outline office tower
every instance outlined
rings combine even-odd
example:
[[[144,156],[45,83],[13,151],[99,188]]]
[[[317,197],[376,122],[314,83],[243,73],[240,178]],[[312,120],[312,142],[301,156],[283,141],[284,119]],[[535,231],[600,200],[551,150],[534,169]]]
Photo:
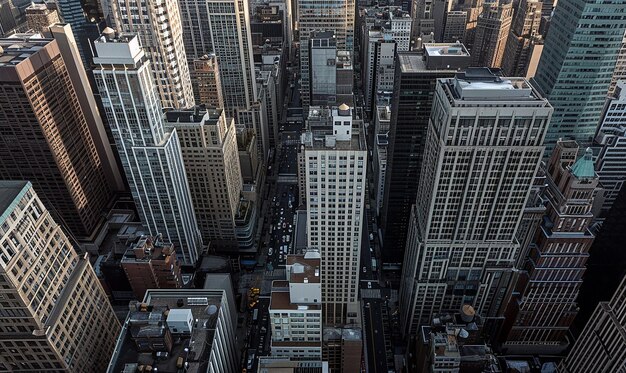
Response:
[[[48,7],[48,4],[42,3],[37,4],[33,3],[25,9],[28,26],[32,31],[40,33],[47,32],[49,26],[60,22],[59,18],[58,13],[55,8]]]
[[[267,133],[267,137],[270,148],[275,148],[280,146],[278,138],[280,124],[279,119],[282,115],[283,109],[283,96],[285,80],[282,75],[290,73],[280,65],[285,62],[274,63],[275,57],[267,56],[272,59],[272,63],[264,63],[257,72],[256,76],[258,91],[259,104],[263,116],[265,116],[267,125],[264,129]],[[266,61],[265,55],[262,60]]]
[[[117,36],[110,34],[95,40],[94,73],[98,89],[102,99],[108,123],[111,129],[141,222],[153,237],[162,233],[165,240],[174,243],[181,252],[183,264],[195,264],[201,249],[201,242],[183,162],[180,143],[176,129],[169,130],[165,128],[162,117],[162,110],[156,85],[152,79],[153,73],[150,68],[150,62],[140,46],[138,36],[124,34]]]
[[[106,26],[105,21],[99,1],[95,0],[56,0],[57,10],[64,23],[71,25],[72,31],[75,36],[76,41],[79,52],[84,68],[89,71],[92,65],[92,52],[93,42],[100,34]]]
[[[321,254],[322,308],[325,325],[343,325],[357,322],[359,315],[358,293],[360,256],[362,236],[361,229],[364,217],[367,153],[362,125],[353,128],[353,117],[352,110],[346,103],[336,108],[332,108],[328,113],[329,125],[312,133],[310,130],[302,135],[302,142],[304,150],[301,154],[306,180],[307,234],[307,247],[318,248]]]
[[[103,213],[112,198],[106,170],[111,166],[104,164],[105,160],[98,151],[101,139],[95,137],[90,131],[90,116],[94,113],[86,110],[81,104],[81,96],[88,94],[83,86],[74,84],[73,76],[79,66],[71,54],[67,54],[62,40],[44,39],[26,35],[0,40],[0,46],[3,50],[0,62],[0,151],[0,179],[11,180],[30,180],[55,219],[62,222],[74,236],[82,238],[90,236],[104,220]]]
[[[465,37],[463,40],[463,44],[470,50],[472,49],[474,42],[476,32],[477,22],[480,15],[483,11],[485,2],[484,0],[472,0],[462,5],[458,4],[455,10],[467,11],[467,17]]]
[[[602,302],[598,305],[575,344],[559,365],[559,372],[568,373],[601,372],[617,372],[626,370],[626,277],[621,283],[609,302]]]
[[[311,34],[309,41],[309,47],[311,79],[310,88],[311,86],[310,99],[311,105],[321,105],[323,106],[336,104],[336,69],[335,62],[337,54],[336,40],[333,31],[319,32]]]
[[[236,308],[229,275],[212,275],[218,278],[207,277],[204,289],[148,290],[142,302],[136,304],[136,309],[129,312],[107,369],[107,373],[113,373],[135,371],[149,367],[149,371],[166,372],[175,372],[182,369],[191,372],[202,372],[206,371],[230,373],[235,373],[239,366],[235,341],[235,331],[237,320]],[[210,287],[206,287],[210,279]]]
[[[482,13],[478,18],[475,33],[474,42],[471,50],[472,62],[472,66],[479,67],[487,67],[500,68],[501,66],[512,21],[513,13],[512,3],[500,3],[492,3],[486,4]]]
[[[437,78],[450,77],[454,76],[455,72],[468,66],[470,61],[470,55],[462,44],[425,44],[423,52],[399,53],[396,63],[396,74],[394,96],[392,100],[391,117],[387,150],[387,167],[383,208],[380,221],[384,232],[384,248],[381,253],[384,264],[396,264],[399,271],[404,251],[411,207],[415,200],[422,159],[433,96]]]
[[[242,187],[242,176],[238,156],[235,125],[232,118],[226,118],[223,109],[205,109],[198,107],[191,110],[166,112],[166,125],[175,129],[179,136],[184,164],[197,221],[204,242],[210,242],[215,250],[234,250],[238,248],[235,220],[239,210]]]
[[[616,85],[619,80],[626,80],[626,32],[625,32],[620,49],[619,49],[616,62],[611,81],[611,84],[609,88],[608,95],[610,96],[614,93]]]
[[[24,181],[0,181],[0,278],[0,288],[3,301],[0,313],[3,325],[0,329],[0,371],[52,371],[75,372],[103,371],[113,350],[120,326],[101,286],[86,256],[81,258],[74,249],[72,243],[39,198],[31,183]]]
[[[151,61],[151,68],[153,75],[153,81],[157,88],[162,107],[180,109],[188,108],[194,106],[194,99],[185,47],[183,43],[183,30],[178,2],[174,0],[154,1],[132,0],[106,0],[111,2],[114,24],[118,33],[137,34],[146,57]],[[202,57],[207,51],[196,57]]]
[[[519,250],[516,234],[544,149],[542,143],[553,108],[524,78],[499,78],[487,68],[472,68],[452,79],[438,79],[429,126],[416,201],[412,211],[400,291],[401,329],[404,335],[415,335],[419,325],[429,323],[434,314],[459,310],[464,305],[470,305],[485,318],[499,317],[506,290]]]
[[[176,256],[175,246],[169,242],[165,242],[161,236],[152,237],[150,236],[141,236],[125,251],[121,261],[121,266],[124,271],[132,289],[136,300],[140,300],[144,298],[146,291],[150,289],[171,289],[182,288],[183,284],[181,273],[180,264]]]
[[[390,126],[391,116],[391,110],[389,106],[378,106],[376,112],[374,132],[375,130],[375,148],[373,154],[373,169],[375,181],[375,185],[376,215],[379,216],[383,208],[384,198],[385,182],[387,170],[387,150],[389,142],[388,139],[389,138],[388,134]]]
[[[604,110],[595,140],[596,145],[599,149],[596,159],[595,165],[599,180],[604,192],[604,200],[602,203],[601,216],[606,215],[613,205],[620,191],[623,187],[626,181],[626,81],[621,80],[617,83],[613,95],[607,99]]]
[[[412,27],[412,38],[421,38],[422,41],[432,43],[441,41],[443,37],[446,13],[451,10],[452,2],[445,0],[416,0],[411,2],[411,16],[414,20]]]
[[[624,4],[623,0],[611,0],[603,2],[599,8],[594,1],[586,0],[563,1],[556,7],[535,78],[536,85],[555,109],[546,138],[546,157],[550,154],[558,139],[567,138],[576,140],[580,146],[588,146],[592,142],[601,113],[626,27],[626,13],[623,12]],[[607,20],[607,14],[613,14]],[[603,22],[596,21],[603,18]]]
[[[0,0],[0,37],[8,36],[15,31],[16,27],[17,28],[20,16],[18,8],[14,4],[13,0]]]
[[[303,371],[313,373],[324,373],[329,371],[328,361],[313,361],[299,360],[296,358],[287,358],[271,356],[259,356],[258,373],[272,373],[278,371],[282,371],[285,369],[290,372],[292,371],[297,372]]]
[[[216,55],[219,68],[220,79],[222,86],[225,112],[227,117],[235,118],[236,125],[254,130],[257,137],[257,150],[259,154],[259,158],[265,161],[269,154],[269,138],[263,134],[267,124],[263,120],[257,100],[258,96],[256,84],[248,5],[248,1],[230,0],[212,0],[208,1],[192,0],[181,0],[180,3],[185,50],[189,61],[198,58],[210,52]]]
[[[443,37],[442,38],[442,42],[447,43],[453,43],[459,41],[463,41],[465,37],[466,29],[467,15],[467,11],[451,11],[446,13],[446,17]]]
[[[547,201],[547,210],[542,222],[535,234],[535,239],[529,250],[528,256],[523,268],[527,271],[527,283],[520,302],[517,316],[502,348],[512,352],[539,353],[561,353],[567,346],[566,335],[578,311],[576,300],[594,236],[589,230],[593,217],[592,209],[598,186],[598,179],[595,172],[590,148],[577,161],[578,146],[573,140],[558,142],[546,168],[547,186],[545,197]]]
[[[286,281],[273,281],[269,310],[271,325],[271,355],[277,357],[286,357],[320,361],[322,357],[321,342],[322,333],[321,288],[320,274],[321,258],[318,250],[307,250],[304,254],[288,255],[286,261]]]
[[[542,17],[552,17],[553,12],[557,5],[558,1],[559,0],[546,0],[542,1]]]
[[[390,96],[393,89],[395,70],[395,56],[398,51],[404,52],[409,51],[412,20],[407,12],[396,9],[381,11],[377,8],[366,9],[363,33],[363,59],[362,64],[363,68],[362,79],[363,79],[365,107],[367,111],[374,111],[379,99]]]
[[[322,30],[335,32],[337,50],[352,52],[354,44],[355,10],[355,5],[353,0],[299,0],[297,3],[297,12],[298,16],[297,21],[301,48],[300,53],[301,83],[301,96],[303,109],[308,115],[308,108],[311,103],[310,99],[311,85],[311,69],[309,65],[310,61],[308,50],[306,47],[313,33]]]
[[[543,42],[539,33],[539,28],[541,20],[541,2],[537,0],[520,0],[508,38],[502,64],[503,73],[507,76],[526,76],[527,71],[531,62],[532,53],[534,45]]]
[[[224,108],[224,104],[223,93],[217,59],[215,55],[205,55],[192,61],[190,69],[190,76],[194,94],[195,102],[199,105],[203,105],[210,108]]]

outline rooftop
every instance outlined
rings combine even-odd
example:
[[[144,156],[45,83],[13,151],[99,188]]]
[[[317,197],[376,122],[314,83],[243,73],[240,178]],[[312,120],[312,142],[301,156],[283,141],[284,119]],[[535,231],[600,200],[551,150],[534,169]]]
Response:
[[[535,105],[548,106],[549,104],[530,84],[525,78],[520,78],[516,77],[506,78],[497,75],[495,71],[488,68],[467,68],[465,72],[457,73],[454,78],[442,80],[450,97],[451,101],[527,101]]]
[[[585,150],[585,154],[578,159],[571,168],[573,174],[579,179],[584,179],[595,178],[596,176],[593,158],[593,152],[591,148],[588,148]]]
[[[0,38],[0,67],[16,65],[32,56],[40,50],[46,47],[50,43],[54,40],[43,38],[41,34],[35,33],[27,33],[25,34],[13,35],[6,38]]]
[[[318,252],[317,257],[312,257],[311,253],[307,253],[303,255],[287,255],[286,265],[291,266],[289,280],[292,283],[320,283],[320,271],[321,259]]]
[[[166,110],[165,114],[167,122],[181,124],[200,124],[213,125],[217,123],[224,109],[219,108],[208,108],[203,105],[197,105],[194,107],[189,109],[177,110]]]
[[[13,210],[26,191],[32,187],[31,183],[27,181],[10,181],[0,180],[0,224],[3,223]]]
[[[175,260],[175,254],[174,245],[169,242],[164,242],[162,236],[153,237],[144,235],[140,237],[132,243],[125,252],[122,258],[122,263],[137,262],[147,262],[151,260],[165,260],[173,254]]]
[[[177,367],[178,359],[182,358],[187,365],[186,372],[193,373],[203,373],[207,371],[211,350],[211,346],[214,340],[219,311],[224,297],[224,290],[147,290],[143,303],[137,303],[137,309],[129,313],[118,340],[107,372],[114,373],[123,372],[141,366],[149,365],[160,373],[174,373],[180,371]],[[167,317],[173,309],[184,313],[191,312],[191,332],[185,334],[167,323],[173,321]],[[171,350],[166,358],[156,358],[156,352],[167,351],[167,346],[171,341]],[[137,341],[142,341],[139,346]],[[160,344],[161,348],[155,347]]]
[[[289,291],[272,291],[270,301],[270,310],[303,310],[316,311],[321,309],[320,305],[302,305],[291,303],[290,299],[290,295]]]
[[[448,72],[466,68],[471,63],[471,58],[469,53],[463,44],[457,43],[425,43],[422,51],[402,52],[398,53],[398,59],[402,73],[418,73],[443,71]]]

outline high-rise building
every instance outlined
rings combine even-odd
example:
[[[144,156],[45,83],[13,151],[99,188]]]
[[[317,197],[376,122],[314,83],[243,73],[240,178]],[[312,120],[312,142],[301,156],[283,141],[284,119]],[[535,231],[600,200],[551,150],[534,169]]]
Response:
[[[502,63],[513,16],[513,8],[511,2],[496,2],[485,4],[483,11],[478,18],[475,33],[474,42],[471,50],[472,62],[472,66],[483,67],[500,68]]]
[[[114,25],[119,33],[129,33],[136,34],[147,58],[151,61],[153,80],[158,90],[161,107],[180,109],[188,108],[194,105],[194,99],[185,47],[183,43],[183,31],[178,1],[172,0],[154,1],[132,0],[105,0],[111,2],[114,21]],[[197,57],[203,56],[206,52]]]
[[[309,61],[311,75],[310,92],[310,101],[311,105],[320,105],[324,106],[336,104],[336,77],[337,69],[335,63],[337,52],[336,39],[333,31],[327,31],[325,32],[318,32],[311,34],[308,46],[309,50],[310,62]]]
[[[362,63],[363,69],[362,74],[365,105],[366,110],[374,112],[380,95],[383,98],[391,96],[393,88],[395,72],[395,53],[409,51],[412,20],[407,12],[396,9],[381,11],[377,8],[364,10],[366,11],[363,33],[363,59]]]
[[[303,134],[300,166],[306,170],[302,175],[306,178],[306,202],[307,214],[307,247],[319,249],[321,254],[322,308],[325,325],[342,325],[356,323],[359,319],[358,284],[363,221],[366,196],[366,177],[367,153],[362,125],[353,127],[353,111],[346,103],[329,111],[329,125],[314,132],[309,131]]]
[[[0,288],[3,301],[0,310],[1,325],[0,330],[0,371],[40,371],[73,372],[103,371],[113,351],[120,325],[87,257],[79,256],[70,240],[38,197],[30,182],[22,181],[0,181]]]
[[[161,106],[157,88],[152,78],[151,64],[139,44],[139,38],[135,35],[122,34],[118,36],[110,34],[101,37],[95,41],[94,71],[97,87],[101,95],[107,120],[113,134],[121,161],[142,223],[152,236],[162,234],[165,240],[175,244],[185,264],[195,264],[202,246],[185,171],[177,130],[165,128]]]
[[[444,32],[442,39],[442,42],[447,43],[453,43],[458,41],[462,41],[465,39],[467,16],[467,11],[451,11],[446,13],[446,16]]]
[[[417,189],[417,181],[419,177],[428,124],[437,78],[451,77],[459,70],[469,66],[470,55],[462,44],[425,44],[422,52],[412,52],[398,53],[395,71],[396,75],[394,93],[392,101],[391,118],[387,150],[387,166],[383,208],[380,221],[384,232],[384,250],[382,250],[382,259],[384,263],[395,263],[399,265],[403,257],[411,207],[415,200]]]
[[[235,334],[237,315],[229,275],[212,274],[208,275],[203,289],[148,290],[142,302],[136,304],[136,309],[129,312],[119,337],[106,373],[135,371],[149,367],[150,371],[165,372],[176,372],[181,369],[191,372],[215,372],[234,373],[238,371],[239,365]]]
[[[576,302],[589,252],[594,236],[589,230],[593,218],[592,207],[598,184],[590,148],[577,161],[578,147],[574,141],[559,141],[546,167],[547,188],[544,197],[547,202],[546,211],[542,223],[534,234],[535,238],[528,251],[528,256],[522,268],[528,273],[523,295],[518,303],[518,314],[502,347],[513,352],[561,353],[567,346],[566,334],[576,315],[578,308]]]
[[[618,53],[616,62],[611,81],[608,93],[610,97],[614,93],[618,80],[626,80],[626,31],[622,40],[622,44]]]
[[[505,76],[526,76],[531,60],[534,45],[543,42],[539,32],[539,28],[541,21],[541,1],[537,0],[522,0],[519,3],[508,38],[504,55],[502,62],[502,68]]]
[[[601,372],[618,372],[626,370],[626,277],[621,283],[609,302],[601,302],[597,307],[580,335],[565,359],[561,361],[558,372],[569,373]]]
[[[92,65],[92,52],[93,42],[100,34],[106,26],[105,20],[101,5],[98,0],[56,0],[57,9],[63,22],[70,25],[76,39],[76,43],[84,68],[89,71]]]
[[[92,131],[97,124],[90,119],[100,119],[94,107],[84,107],[82,99],[89,96],[84,84],[77,83],[82,67],[67,42],[74,38],[45,39],[29,35],[0,39],[1,56],[0,70],[0,179],[11,180],[30,180],[53,215],[76,237],[89,237],[104,220],[104,212],[112,198],[113,186],[109,177],[116,163],[101,152],[108,144],[106,137],[100,138]]]
[[[535,78],[536,85],[553,106],[555,111],[546,137],[547,157],[559,138],[575,139],[581,147],[590,145],[594,137],[626,28],[626,15],[623,0],[612,0],[604,1],[601,6],[590,0],[561,1],[555,9]]]
[[[363,332],[360,328],[352,327],[337,327],[339,328],[324,327],[322,340],[322,360],[328,363],[328,371],[334,373],[357,373],[361,371],[361,364],[353,363],[362,361],[362,352],[364,347],[363,336]]]
[[[195,102],[199,105],[203,105],[209,108],[224,108],[223,92],[221,82],[217,58],[214,54],[209,54],[193,60],[190,67],[190,76],[194,94]]]
[[[451,10],[453,1],[441,0],[416,0],[411,2],[411,16],[414,20],[412,27],[412,38],[416,39],[420,38],[425,42],[432,43],[437,42],[441,42],[443,37],[446,13]]]
[[[60,22],[57,10],[45,3],[33,3],[25,9],[28,26],[32,31],[40,33],[43,32],[47,32],[49,26]]]
[[[301,98],[305,113],[308,114],[308,108],[311,103],[310,99],[311,85],[311,73],[309,53],[308,49],[306,48],[313,33],[322,30],[335,32],[337,50],[352,52],[354,45],[355,9],[355,5],[354,0],[299,0],[297,3],[297,11],[298,17],[297,21],[301,48],[300,53],[301,85]]]
[[[217,59],[226,115],[235,119],[236,125],[254,130],[257,140],[257,149],[260,159],[266,161],[269,154],[269,139],[264,133],[267,124],[260,112],[260,106],[257,101],[258,95],[256,84],[248,2],[239,0],[181,0],[180,3],[184,43],[189,63],[209,53],[214,53]]]
[[[607,98],[603,115],[595,139],[595,143],[599,150],[596,156],[596,169],[600,183],[604,191],[604,200],[602,203],[601,216],[606,215],[613,205],[620,191],[626,183],[626,81],[617,81],[616,87],[611,97]]]
[[[318,250],[308,250],[304,254],[288,255],[286,261],[286,273],[287,281],[273,281],[269,310],[272,336],[271,347],[271,355],[277,357],[286,357],[310,360],[321,360],[322,356],[321,341],[322,334],[321,285],[320,275],[321,267],[321,258]]]
[[[237,146],[235,125],[232,118],[226,118],[223,109],[207,109],[197,107],[191,110],[166,112],[166,125],[176,129],[180,139],[182,155],[199,229],[204,241],[209,242],[214,250],[235,250],[238,246],[235,221],[239,211],[242,188],[242,177]]]
[[[125,273],[136,300],[142,300],[147,290],[152,289],[171,289],[182,288],[183,284],[181,273],[180,264],[176,256],[175,248],[173,244],[168,242],[164,242],[161,236],[154,237],[146,236],[140,236],[126,250],[121,259],[120,265]]]
[[[464,305],[469,305],[486,318],[499,317],[509,281],[519,250],[516,234],[544,149],[542,143],[552,110],[548,102],[523,78],[501,78],[486,68],[474,68],[458,74],[455,78],[438,80],[429,123],[426,145],[415,206],[412,211],[403,268],[400,298],[401,329],[404,335],[415,335],[419,326],[429,323],[434,314],[459,310]]]

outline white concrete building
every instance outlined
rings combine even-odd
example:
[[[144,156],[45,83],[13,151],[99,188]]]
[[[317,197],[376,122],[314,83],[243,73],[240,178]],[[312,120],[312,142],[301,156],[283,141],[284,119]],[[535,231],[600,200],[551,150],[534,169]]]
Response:
[[[179,246],[182,261],[187,264],[195,263],[202,246],[183,162],[180,144],[176,130],[167,130],[163,124],[162,111],[157,88],[154,82],[150,63],[139,44],[139,37],[123,34],[118,37],[104,36],[95,41],[94,72],[97,87],[101,96],[108,124],[111,128],[123,167],[142,223],[152,236],[163,234],[166,240]]]
[[[606,214],[610,209],[615,201],[619,192],[626,181],[626,81],[620,80],[616,85],[613,95],[607,99],[605,106],[604,112],[595,140],[596,144],[600,147],[596,159],[596,169],[601,185],[604,190],[604,198],[601,214]]]
[[[287,255],[286,272],[287,281],[274,281],[269,309],[271,325],[272,339],[271,346],[272,356],[278,357],[321,360],[322,355],[321,344],[322,318],[321,278],[320,274],[321,258],[319,250],[308,250],[302,255]]]
[[[459,74],[454,78],[438,80],[430,118],[426,145],[416,200],[410,220],[400,293],[401,331],[406,336],[415,334],[420,324],[427,325],[434,314],[459,310],[462,305],[468,304],[485,317],[497,316],[501,312],[505,289],[520,247],[515,235],[544,150],[543,140],[553,109],[524,78],[498,78],[487,68],[477,68]]]
[[[151,62],[154,83],[157,87],[162,107],[180,109],[192,107],[195,103],[185,48],[183,41],[183,31],[181,25],[181,17],[177,0],[158,0],[154,1],[134,0],[106,0],[109,4],[114,18],[113,22],[119,33],[130,33],[139,35],[140,43],[146,56]]]
[[[352,109],[343,103],[341,106],[328,111],[330,123],[325,129],[304,133],[301,138],[304,149],[301,159],[301,165],[305,170],[302,176],[306,178],[307,238],[307,247],[320,249],[323,312],[325,325],[337,325],[352,324],[359,321],[358,285],[362,234],[361,229],[363,222],[366,194],[366,165],[368,161],[363,130],[359,122],[353,119]]]
[[[178,133],[185,169],[198,224],[203,241],[210,242],[213,250],[233,250],[238,248],[235,221],[239,211],[242,187],[242,179],[236,137],[236,129],[232,118],[226,118],[223,109],[204,109],[197,107],[191,110],[183,110],[169,111],[165,113],[166,125]]]

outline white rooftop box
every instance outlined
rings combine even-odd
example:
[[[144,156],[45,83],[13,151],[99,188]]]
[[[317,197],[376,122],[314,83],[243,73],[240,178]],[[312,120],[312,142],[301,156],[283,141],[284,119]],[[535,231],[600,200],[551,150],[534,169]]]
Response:
[[[192,330],[193,326],[193,317],[191,309],[170,309],[167,318],[167,324],[171,333],[176,334],[190,334]]]

